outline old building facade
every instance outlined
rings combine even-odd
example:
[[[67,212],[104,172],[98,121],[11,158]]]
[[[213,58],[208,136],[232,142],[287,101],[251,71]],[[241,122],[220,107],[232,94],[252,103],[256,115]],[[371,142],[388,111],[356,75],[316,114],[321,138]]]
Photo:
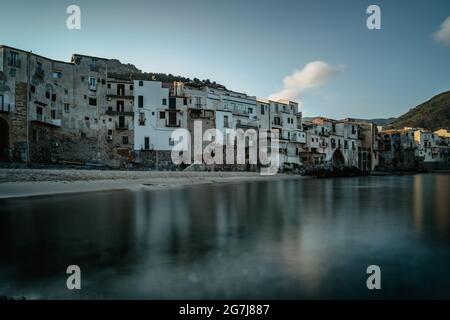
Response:
[[[297,102],[285,100],[273,101],[230,90],[216,83],[163,83],[146,78],[142,73],[134,74],[126,71],[128,67],[115,60],[75,54],[69,62],[57,61],[28,52],[0,45],[0,161],[19,161],[33,163],[59,163],[117,167],[139,166],[158,169],[177,169],[171,162],[171,152],[175,144],[172,134],[177,128],[186,128],[194,137],[194,123],[201,120],[201,134],[210,129],[216,129],[222,134],[224,147],[235,144],[235,137],[229,134],[229,129],[248,131],[270,130],[274,132],[279,146],[280,163],[283,169],[290,170],[305,166],[338,166],[357,167],[364,171],[373,170],[379,163],[378,149],[379,139],[376,125],[351,119],[337,120],[317,117],[310,121],[304,121]],[[246,158],[252,146],[250,141],[245,144]],[[256,168],[246,165],[239,168],[248,170]],[[435,140],[438,145],[443,138]],[[204,141],[202,147],[210,143]]]

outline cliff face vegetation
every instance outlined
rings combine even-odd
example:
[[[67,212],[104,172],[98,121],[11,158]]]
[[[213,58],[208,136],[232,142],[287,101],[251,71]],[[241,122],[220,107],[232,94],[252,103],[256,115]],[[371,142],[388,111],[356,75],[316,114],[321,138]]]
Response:
[[[225,87],[215,82],[208,79],[202,80],[195,78],[192,79],[184,76],[162,73],[144,72],[132,64],[125,64],[120,62],[119,60],[112,59],[108,61],[108,68],[113,71],[108,72],[108,75],[117,79],[130,80],[130,79],[137,80],[151,80],[160,81],[164,83],[170,84],[176,81],[178,82],[191,83],[201,85],[210,85],[219,86],[225,88]]]
[[[448,91],[438,95],[410,110],[410,111],[399,117],[390,123],[389,127],[395,128],[412,127],[418,127],[430,129],[434,131],[443,128],[450,129],[450,91]]]

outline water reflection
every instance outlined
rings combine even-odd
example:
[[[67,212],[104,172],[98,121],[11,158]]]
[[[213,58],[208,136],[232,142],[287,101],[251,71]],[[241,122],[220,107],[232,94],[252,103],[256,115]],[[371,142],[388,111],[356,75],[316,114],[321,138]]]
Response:
[[[417,175],[417,176],[260,182],[157,191],[115,192],[1,201],[0,212],[0,294],[36,298],[244,298],[353,298],[450,297],[450,275],[446,272],[450,266],[449,217],[449,199],[450,175]],[[65,289],[65,268],[73,263],[81,266],[83,277],[83,290],[74,293]],[[365,286],[367,265],[380,264],[383,274],[383,291],[378,293],[368,292]]]

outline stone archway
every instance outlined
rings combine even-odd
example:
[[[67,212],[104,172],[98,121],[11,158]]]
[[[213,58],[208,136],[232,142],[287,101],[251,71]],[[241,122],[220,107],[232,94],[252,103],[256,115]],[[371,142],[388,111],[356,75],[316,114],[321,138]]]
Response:
[[[345,159],[340,149],[336,149],[333,153],[332,157],[332,161],[333,165],[334,166],[338,167],[346,165],[345,164]]]
[[[4,119],[0,117],[0,162],[4,162],[9,161],[9,127],[8,122]]]

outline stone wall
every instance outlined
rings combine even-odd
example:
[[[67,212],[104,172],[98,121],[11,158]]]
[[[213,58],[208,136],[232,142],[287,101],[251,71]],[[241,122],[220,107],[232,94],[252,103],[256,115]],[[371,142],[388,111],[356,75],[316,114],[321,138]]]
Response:
[[[15,99],[16,103],[15,108],[15,112],[9,114],[9,127],[10,145],[11,151],[10,153],[12,161],[22,162],[26,162],[28,160],[27,143],[27,83],[17,83],[15,89]]]

